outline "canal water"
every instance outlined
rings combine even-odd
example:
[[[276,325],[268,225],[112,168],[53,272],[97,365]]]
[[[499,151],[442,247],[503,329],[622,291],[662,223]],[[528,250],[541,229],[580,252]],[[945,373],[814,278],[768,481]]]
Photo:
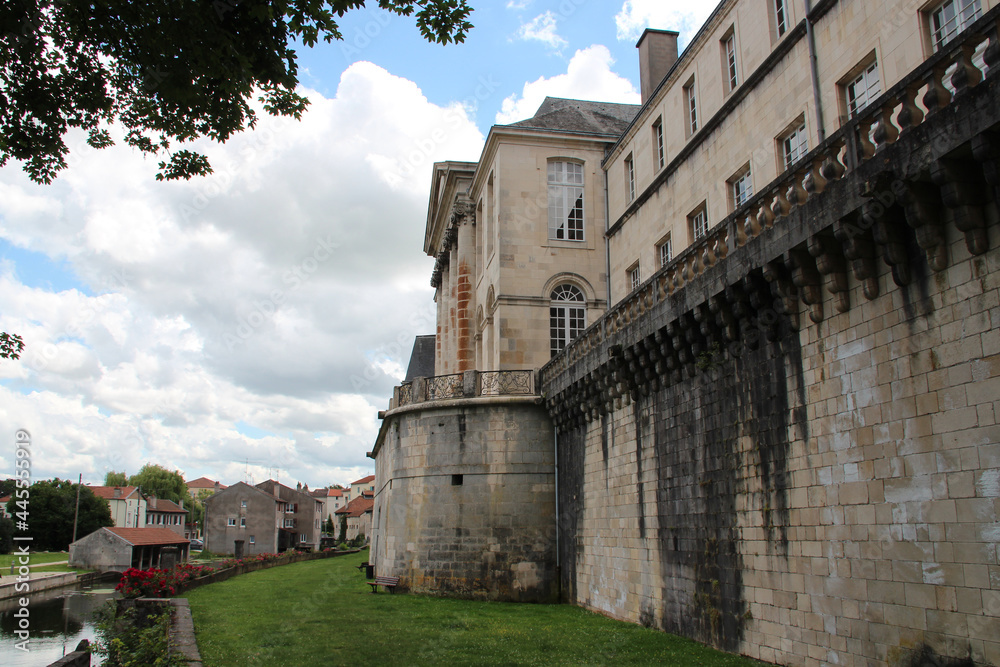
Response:
[[[15,633],[19,620],[14,614],[19,607],[17,598],[0,600],[0,664],[4,667],[44,667],[73,651],[81,640],[86,639],[93,643],[96,636],[92,614],[108,600],[119,595],[113,591],[114,584],[99,583],[92,587],[69,587],[40,592],[31,594],[29,607],[30,635],[27,652],[20,650],[15,646],[20,640]],[[100,665],[99,657],[92,656],[92,665]]]

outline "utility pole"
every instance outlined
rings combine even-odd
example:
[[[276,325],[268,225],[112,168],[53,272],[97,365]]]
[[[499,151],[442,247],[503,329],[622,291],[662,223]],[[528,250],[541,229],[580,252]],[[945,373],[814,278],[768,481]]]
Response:
[[[81,489],[82,481],[82,472],[79,476],[77,492],[76,497],[76,505],[74,519],[73,533],[72,542],[75,542],[77,538],[77,530],[79,511],[79,506]]]

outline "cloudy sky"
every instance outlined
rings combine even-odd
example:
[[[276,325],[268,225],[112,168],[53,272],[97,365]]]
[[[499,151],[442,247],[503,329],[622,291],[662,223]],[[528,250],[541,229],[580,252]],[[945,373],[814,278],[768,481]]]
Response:
[[[155,182],[156,163],[120,146],[97,152],[73,136],[70,165],[51,186],[33,185],[14,162],[0,169],[0,331],[21,333],[28,347],[19,361],[0,360],[0,469],[13,472],[14,432],[25,428],[32,434],[32,476],[71,478],[99,484],[110,469],[134,473],[147,461],[180,470],[188,480],[204,475],[227,484],[271,478],[315,487],[352,481],[373,471],[370,450],[393,386],[402,378],[415,335],[434,332],[431,260],[421,252],[431,168],[439,160],[477,160],[490,126],[529,118],[546,95],[626,103],[639,102],[635,42],[645,26],[680,30],[685,45],[716,4],[658,0],[516,0],[502,2],[472,0],[474,28],[463,45],[437,46],[422,41],[411,19],[367,9],[354,11],[340,24],[345,41],[300,52],[300,81],[312,104],[301,121],[269,119],[224,145],[204,143],[216,174],[184,183]]]

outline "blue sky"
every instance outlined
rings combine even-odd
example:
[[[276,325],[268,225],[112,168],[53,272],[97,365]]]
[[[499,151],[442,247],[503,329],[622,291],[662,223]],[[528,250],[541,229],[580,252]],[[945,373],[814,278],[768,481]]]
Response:
[[[155,182],[156,163],[120,146],[100,151],[88,148],[80,135],[70,135],[69,167],[50,186],[33,185],[14,162],[0,169],[0,330],[21,333],[28,347],[19,362],[0,361],[0,467],[13,471],[13,433],[22,427],[32,432],[34,477],[77,477],[99,484],[110,469],[134,473],[147,461],[230,484],[271,478],[317,486],[354,481],[374,470],[366,456],[378,431],[377,417],[403,373],[415,335],[434,332],[434,305],[429,280],[434,261],[421,253],[431,167],[436,160],[477,160],[490,125],[529,118],[546,95],[628,103],[638,102],[636,39],[646,26],[681,30],[683,45],[715,6],[662,0],[473,2],[475,27],[462,45],[427,44],[410,19],[363,9],[350,12],[340,24],[345,41],[300,52],[300,80],[312,103],[300,122],[269,118],[225,145],[200,142],[216,170],[212,176],[183,183]]]

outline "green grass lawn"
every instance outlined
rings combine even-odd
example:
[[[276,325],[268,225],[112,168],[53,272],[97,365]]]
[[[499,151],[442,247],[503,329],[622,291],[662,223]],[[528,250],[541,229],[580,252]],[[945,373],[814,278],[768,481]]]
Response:
[[[481,602],[379,592],[374,596],[355,566],[367,559],[367,551],[359,554],[272,568],[196,589],[187,594],[194,619],[199,648],[206,667],[227,667],[233,665],[345,665],[376,664],[388,667],[419,665],[662,665],[722,667],[750,667],[761,663],[718,652],[691,641],[628,623],[614,621],[572,606]]]
[[[29,555],[30,565],[35,566],[41,564],[68,560],[68,553],[64,552],[31,552]],[[19,554],[4,554],[0,556],[0,569],[9,574],[10,562],[15,560],[15,568],[19,565]]]

